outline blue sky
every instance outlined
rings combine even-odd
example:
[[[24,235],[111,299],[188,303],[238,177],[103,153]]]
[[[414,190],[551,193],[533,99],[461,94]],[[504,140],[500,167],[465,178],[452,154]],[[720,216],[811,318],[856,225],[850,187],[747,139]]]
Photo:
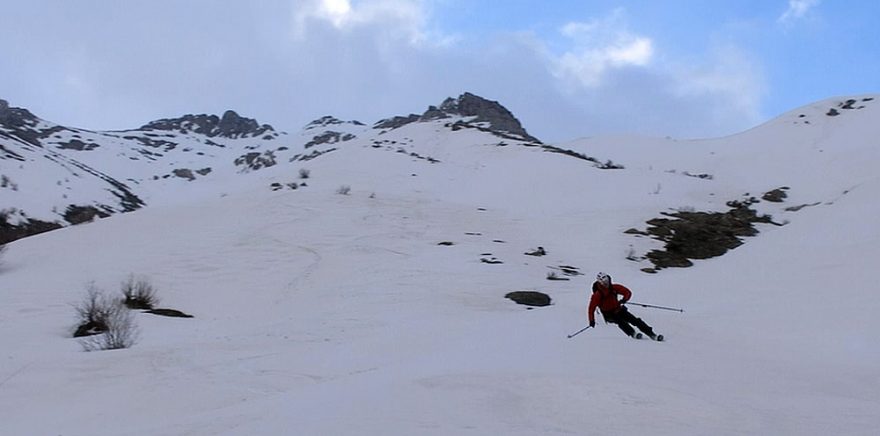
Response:
[[[741,131],[801,105],[829,97],[880,92],[880,1],[787,0],[739,1],[657,1],[317,0],[244,2],[213,0],[122,2],[106,0],[38,0],[3,4],[0,27],[4,50],[0,60],[0,97],[60,124],[96,129],[135,128],[153,119],[192,113],[222,113],[227,108],[293,132],[311,120],[326,114],[370,123],[389,116],[423,111],[427,106],[467,91],[501,102],[517,115],[531,133],[547,141],[562,141],[584,136],[627,133],[682,137],[720,136]]]

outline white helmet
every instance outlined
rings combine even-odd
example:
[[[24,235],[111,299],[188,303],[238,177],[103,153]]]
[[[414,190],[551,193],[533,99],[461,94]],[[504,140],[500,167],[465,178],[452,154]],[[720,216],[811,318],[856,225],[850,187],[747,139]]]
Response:
[[[596,281],[603,285],[607,287],[611,287],[611,277],[607,274],[603,272],[599,272],[596,277]]]

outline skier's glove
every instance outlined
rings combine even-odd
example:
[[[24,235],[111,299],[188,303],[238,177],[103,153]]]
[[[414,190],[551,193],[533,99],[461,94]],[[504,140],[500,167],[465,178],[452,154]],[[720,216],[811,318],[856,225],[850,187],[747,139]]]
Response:
[[[595,327],[595,321],[593,320],[591,321],[590,321],[589,325],[591,328]]]

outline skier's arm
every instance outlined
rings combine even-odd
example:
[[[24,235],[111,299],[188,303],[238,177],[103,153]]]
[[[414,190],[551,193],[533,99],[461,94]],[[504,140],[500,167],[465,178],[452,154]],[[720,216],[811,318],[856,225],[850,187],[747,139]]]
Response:
[[[615,284],[614,287],[615,292],[622,296],[622,299],[618,303],[623,304],[630,300],[632,294],[629,289],[622,285]]]
[[[595,324],[594,314],[599,302],[598,293],[593,293],[591,297],[588,309],[588,318],[591,326]]]

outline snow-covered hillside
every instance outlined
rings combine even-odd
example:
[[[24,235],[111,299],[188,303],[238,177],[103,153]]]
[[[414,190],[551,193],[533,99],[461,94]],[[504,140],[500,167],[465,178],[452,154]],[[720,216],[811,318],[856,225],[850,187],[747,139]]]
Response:
[[[0,421],[8,434],[637,434],[874,434],[880,421],[880,340],[870,327],[880,302],[870,275],[880,253],[876,198],[880,194],[879,95],[818,101],[736,136],[700,141],[636,138],[590,138],[547,146],[462,109],[461,98],[444,102],[445,117],[399,117],[368,126],[324,117],[297,134],[263,139],[255,153],[273,152],[277,165],[239,175],[229,138],[217,153],[230,151],[204,179],[150,178],[173,170],[163,159],[127,180],[149,207],[14,241],[0,259]],[[667,211],[727,211],[729,201],[742,201],[780,225],[756,224],[760,234],[722,256],[646,275],[644,253],[664,246],[646,235],[624,233]],[[195,315],[182,320],[137,313],[141,339],[130,349],[85,353],[70,335],[75,323],[72,305],[82,300],[89,282],[114,294],[130,273],[147,276],[159,289],[160,304]],[[684,308],[684,313],[635,307],[629,309],[668,337],[665,343],[627,339],[615,326],[602,324],[570,339],[565,337],[585,326],[589,284],[599,270],[635,291],[633,301]],[[503,297],[517,289],[548,293],[554,304],[530,310]],[[763,199],[765,193],[784,187],[782,203]],[[304,146],[330,130],[326,143]],[[24,154],[3,141],[4,153]],[[540,245],[546,256],[525,255]],[[570,280],[547,280],[551,272]],[[97,161],[81,161],[107,172]],[[185,167],[200,170],[197,159]]]
[[[430,106],[424,114],[382,120],[369,127],[357,121],[342,121],[330,116],[324,116],[308,124],[296,135],[277,132],[270,126],[228,111],[221,117],[214,115],[191,115],[154,121],[134,130],[114,132],[93,132],[61,126],[41,119],[25,109],[10,107],[6,101],[0,100],[0,217],[0,244],[53,228],[79,223],[121,212],[128,212],[150,205],[184,202],[237,190],[264,181],[266,177],[249,177],[254,172],[290,175],[292,167],[338,150],[348,143],[404,152],[413,139],[400,136],[401,142],[384,139],[382,135],[411,124],[418,124],[422,130],[437,128],[448,130],[475,129],[494,139],[506,138],[509,142],[539,144],[538,140],[530,136],[511,113],[498,103],[467,93],[455,99],[449,98],[438,107]]]

